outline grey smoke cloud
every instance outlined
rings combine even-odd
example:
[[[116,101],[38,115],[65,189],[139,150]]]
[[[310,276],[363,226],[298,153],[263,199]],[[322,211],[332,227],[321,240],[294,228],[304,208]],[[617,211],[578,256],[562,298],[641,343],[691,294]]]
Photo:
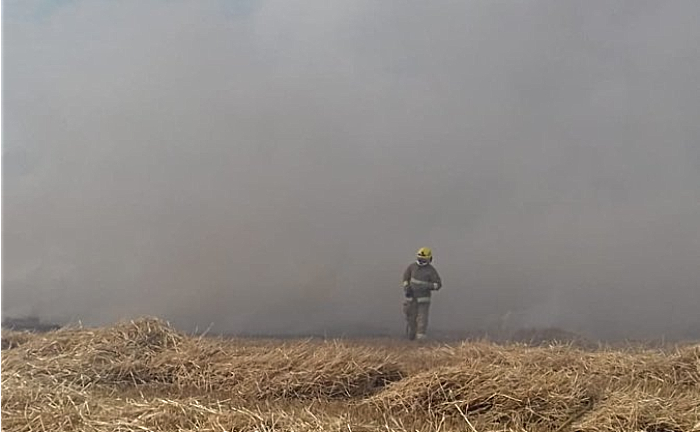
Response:
[[[446,287],[436,296],[431,317],[433,327],[458,330],[488,327],[505,321],[512,326],[555,325],[604,337],[685,336],[700,333],[697,305],[700,300],[700,33],[700,5],[695,2],[478,2],[424,3],[267,0],[255,3],[133,1],[17,2],[5,6],[3,157],[4,205],[3,314],[35,313],[48,318],[99,324],[145,314],[161,316],[182,327],[237,332],[313,332],[327,330],[402,329],[400,275],[419,246],[432,246]]]

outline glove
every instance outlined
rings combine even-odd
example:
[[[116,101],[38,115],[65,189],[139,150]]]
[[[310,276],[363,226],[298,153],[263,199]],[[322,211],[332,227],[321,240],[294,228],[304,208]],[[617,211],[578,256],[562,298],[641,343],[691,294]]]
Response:
[[[413,291],[411,287],[410,286],[407,286],[405,287],[404,288],[405,297],[407,298],[412,298],[413,296]]]

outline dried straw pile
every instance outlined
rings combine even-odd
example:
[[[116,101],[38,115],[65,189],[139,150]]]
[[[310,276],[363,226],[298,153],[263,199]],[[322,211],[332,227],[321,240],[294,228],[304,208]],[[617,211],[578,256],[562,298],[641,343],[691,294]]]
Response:
[[[131,323],[125,323],[104,329],[84,329],[68,328],[36,335],[15,349],[7,352],[3,357],[2,369],[20,373],[27,378],[44,376],[58,383],[68,383],[81,385],[98,384],[113,384],[123,382],[130,382],[136,384],[152,382],[167,382],[171,380],[170,370],[162,370],[152,367],[171,352],[176,352],[185,339],[171,328],[154,319],[146,319]]]
[[[700,347],[689,347],[670,354],[647,351],[630,352],[608,351],[588,352],[569,347],[531,348],[521,346],[503,347],[487,344],[468,344],[450,352],[451,364],[424,371],[389,386],[382,392],[368,399],[365,403],[396,414],[421,412],[430,417],[461,416],[479,430],[548,430],[607,431],[611,430],[648,431],[695,431],[700,429]]]
[[[442,346],[393,343],[386,345],[359,342],[228,340],[185,336],[156,319],[144,319],[99,329],[68,328],[45,334],[28,335],[2,353],[2,427],[7,431],[299,431],[371,431],[404,432],[409,430],[440,431],[597,431],[700,432],[700,345],[670,351],[587,351],[569,347],[499,346],[487,343]]]
[[[210,391],[229,392],[233,396],[259,399],[321,397],[335,398],[356,397],[371,394],[389,382],[400,379],[402,375],[397,365],[386,355],[370,349],[353,349],[339,343],[312,344],[301,342],[292,343],[274,347],[242,347],[215,340],[189,337],[179,334],[164,322],[153,319],[144,319],[103,329],[65,329],[36,336],[17,348],[7,352],[2,361],[3,372],[10,371],[26,378],[45,377],[58,384],[86,386],[95,385],[112,385],[127,386],[150,385],[167,386],[194,391]]]

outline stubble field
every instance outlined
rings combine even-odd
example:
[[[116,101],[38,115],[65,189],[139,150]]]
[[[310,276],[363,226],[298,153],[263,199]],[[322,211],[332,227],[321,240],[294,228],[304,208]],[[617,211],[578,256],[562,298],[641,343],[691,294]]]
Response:
[[[46,333],[32,334],[3,330],[2,373],[2,431],[388,431],[614,431],[681,432],[700,431],[700,344],[660,349],[585,349],[568,346],[533,347],[475,342],[449,344],[408,342],[393,340],[279,340],[196,337],[182,334],[157,319],[146,318],[103,328],[67,328]]]

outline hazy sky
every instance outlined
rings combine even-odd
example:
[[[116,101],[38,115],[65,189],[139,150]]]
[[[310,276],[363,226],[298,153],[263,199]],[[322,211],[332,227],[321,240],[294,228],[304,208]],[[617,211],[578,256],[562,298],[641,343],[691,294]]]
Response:
[[[37,314],[48,318],[98,324],[143,315],[158,315],[182,327],[237,332],[402,331],[400,276],[420,246],[431,246],[446,287],[435,296],[431,312],[432,328],[467,330],[495,326],[559,326],[604,337],[683,336],[700,333],[700,1],[461,1],[457,2],[343,1],[14,0],[3,3],[3,315]]]

